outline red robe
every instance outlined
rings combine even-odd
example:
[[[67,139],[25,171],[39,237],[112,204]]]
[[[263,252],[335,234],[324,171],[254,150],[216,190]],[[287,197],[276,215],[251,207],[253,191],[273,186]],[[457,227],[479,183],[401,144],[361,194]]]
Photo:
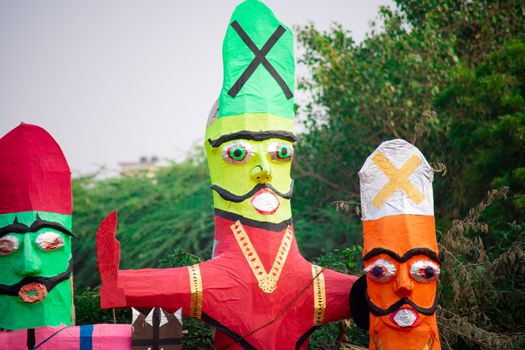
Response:
[[[163,269],[118,270],[117,286],[107,275],[107,264],[102,264],[101,259],[107,258],[101,247],[108,237],[101,239],[104,234],[103,223],[97,237],[99,268],[102,276],[101,301],[102,307],[161,307],[173,312],[182,306],[185,315],[199,318],[216,327],[215,346],[220,349],[307,349],[309,335],[320,325],[349,317],[349,293],[356,277],[317,267],[305,260],[298,250],[291,221],[280,224],[272,224],[256,222],[228,213],[216,210],[214,258],[190,267]],[[259,285],[257,276],[272,276],[276,283],[272,292],[272,282],[265,284],[266,293]]]

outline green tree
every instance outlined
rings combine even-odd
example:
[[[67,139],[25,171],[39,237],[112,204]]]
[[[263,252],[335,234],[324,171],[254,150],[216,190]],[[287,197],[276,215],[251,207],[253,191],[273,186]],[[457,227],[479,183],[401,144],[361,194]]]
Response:
[[[121,268],[159,267],[159,260],[177,247],[201,256],[210,256],[213,238],[213,208],[208,176],[202,155],[196,155],[196,160],[161,168],[152,175],[147,172],[138,172],[131,175],[104,179],[98,179],[94,176],[88,176],[75,179],[73,185],[74,211],[74,231],[80,237],[73,243],[75,282],[77,286],[95,286],[100,282],[96,271],[96,257],[95,236],[99,223],[113,210],[118,210],[118,218],[117,237],[121,243]]]
[[[502,49],[491,54],[474,70],[460,65],[453,72],[452,81],[445,91],[435,99],[436,108],[447,126],[448,152],[446,162],[454,176],[451,201],[462,207],[468,206],[477,201],[483,196],[487,189],[492,187],[509,186],[513,194],[513,205],[504,213],[506,222],[523,216],[525,209],[525,129],[525,41],[513,41]]]
[[[524,234],[523,185],[524,140],[523,131],[523,50],[525,23],[525,3],[518,1],[398,1],[398,10],[382,9],[378,20],[363,43],[354,44],[349,32],[336,24],[330,32],[320,33],[312,25],[300,28],[298,36],[306,52],[302,60],[311,73],[299,86],[312,97],[311,103],[300,107],[307,132],[300,138],[294,170],[301,183],[295,205],[316,231],[321,223],[326,222],[328,237],[348,237],[342,246],[349,246],[361,233],[359,222],[348,211],[338,216],[326,209],[332,203],[342,203],[345,209],[358,207],[359,195],[358,170],[372,150],[386,139],[403,138],[417,145],[432,163],[436,171],[448,169],[447,176],[436,176],[434,190],[440,248],[446,256],[440,291],[442,309],[438,313],[444,348],[520,348],[523,343],[523,319],[520,312],[501,312],[522,309],[524,304],[523,266],[525,262]],[[483,202],[485,193],[502,186],[508,186],[490,194]],[[312,203],[325,209],[309,211]],[[305,224],[306,236],[314,236]],[[320,254],[314,247],[310,254]]]

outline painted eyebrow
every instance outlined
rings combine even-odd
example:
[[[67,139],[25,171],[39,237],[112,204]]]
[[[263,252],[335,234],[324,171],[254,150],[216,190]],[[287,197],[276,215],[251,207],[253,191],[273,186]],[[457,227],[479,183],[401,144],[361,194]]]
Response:
[[[214,140],[208,139],[208,141],[212,147],[217,147],[224,143],[232,140],[241,139],[258,141],[262,141],[267,139],[276,138],[281,139],[292,142],[296,142],[296,136],[290,132],[277,130],[273,131],[261,131],[257,132],[253,131],[243,130],[234,133],[223,135],[218,138]]]
[[[0,228],[0,237],[1,237],[8,234],[9,233],[26,233],[29,231],[29,227],[26,225],[18,222],[18,220],[15,216],[14,222],[11,224],[4,226]]]
[[[29,232],[35,232],[43,228],[50,228],[71,236],[76,237],[76,235],[75,235],[64,226],[60,223],[51,221],[43,220],[37,215],[37,220],[31,224],[29,228]]]
[[[18,220],[15,216],[14,222],[11,224],[0,228],[0,237],[1,237],[10,233],[20,233],[22,234],[31,232],[35,232],[43,228],[48,228],[56,230],[70,236],[77,237],[63,225],[57,222],[42,220],[37,213],[36,219],[31,225],[30,227],[24,224],[18,222]]]
[[[431,259],[440,264],[441,263],[440,259],[435,252],[427,248],[414,248],[409,250],[402,256],[400,256],[396,253],[388,249],[382,248],[374,248],[363,257],[363,260],[366,261],[372,258],[381,254],[385,254],[389,256],[395,260],[401,262],[405,262],[414,256],[419,255],[424,255]]]

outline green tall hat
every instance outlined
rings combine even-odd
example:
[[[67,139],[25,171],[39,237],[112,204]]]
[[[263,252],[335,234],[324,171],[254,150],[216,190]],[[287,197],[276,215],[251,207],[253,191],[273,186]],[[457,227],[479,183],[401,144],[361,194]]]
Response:
[[[269,8],[259,0],[246,0],[237,6],[230,20],[223,44],[224,77],[216,119],[210,121],[206,138],[213,140],[223,135],[244,130],[249,131],[282,130],[293,133],[294,101],[294,82],[295,70],[293,40],[293,32],[277,19]]]

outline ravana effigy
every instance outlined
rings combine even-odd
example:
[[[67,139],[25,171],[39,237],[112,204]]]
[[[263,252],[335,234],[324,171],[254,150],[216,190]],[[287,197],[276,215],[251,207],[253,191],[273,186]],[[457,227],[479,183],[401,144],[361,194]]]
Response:
[[[440,264],[435,228],[432,185],[433,171],[423,155],[416,147],[401,139],[384,142],[369,156],[359,173],[360,181],[364,244],[363,255],[366,277],[359,279],[354,285],[351,295],[351,308],[355,321],[370,332],[370,349],[440,350],[440,344],[435,313],[437,305],[436,290],[437,279],[440,273]]]
[[[22,123],[0,139],[0,271],[0,349],[16,350],[38,349],[47,350],[66,349],[70,350],[131,349],[131,324],[104,324],[73,326],[72,265],[71,240],[72,236],[72,190],[70,169],[61,148],[49,133],[39,126]]]
[[[53,138],[43,129],[35,125],[21,124],[0,139],[0,271],[0,328],[13,330],[46,326],[70,325],[72,320],[72,285],[70,280],[72,271],[71,246],[72,205],[71,178],[69,167],[60,148]]]
[[[215,229],[213,259],[188,267],[165,269],[117,270],[120,258],[119,243],[115,237],[117,218],[114,212],[101,223],[97,236],[97,258],[102,282],[101,293],[101,307],[160,307],[172,311],[182,307],[183,313],[213,325],[216,329],[214,342],[217,349],[307,349],[311,332],[323,324],[349,317],[349,293],[356,278],[314,265],[304,259],[298,248],[293,226],[290,204],[293,188],[290,172],[295,138],[293,123],[294,61],[292,32],[259,0],[246,0],[236,8],[229,23],[223,45],[224,80],[217,108],[211,113],[206,131],[205,146],[211,180],[215,212]]]

